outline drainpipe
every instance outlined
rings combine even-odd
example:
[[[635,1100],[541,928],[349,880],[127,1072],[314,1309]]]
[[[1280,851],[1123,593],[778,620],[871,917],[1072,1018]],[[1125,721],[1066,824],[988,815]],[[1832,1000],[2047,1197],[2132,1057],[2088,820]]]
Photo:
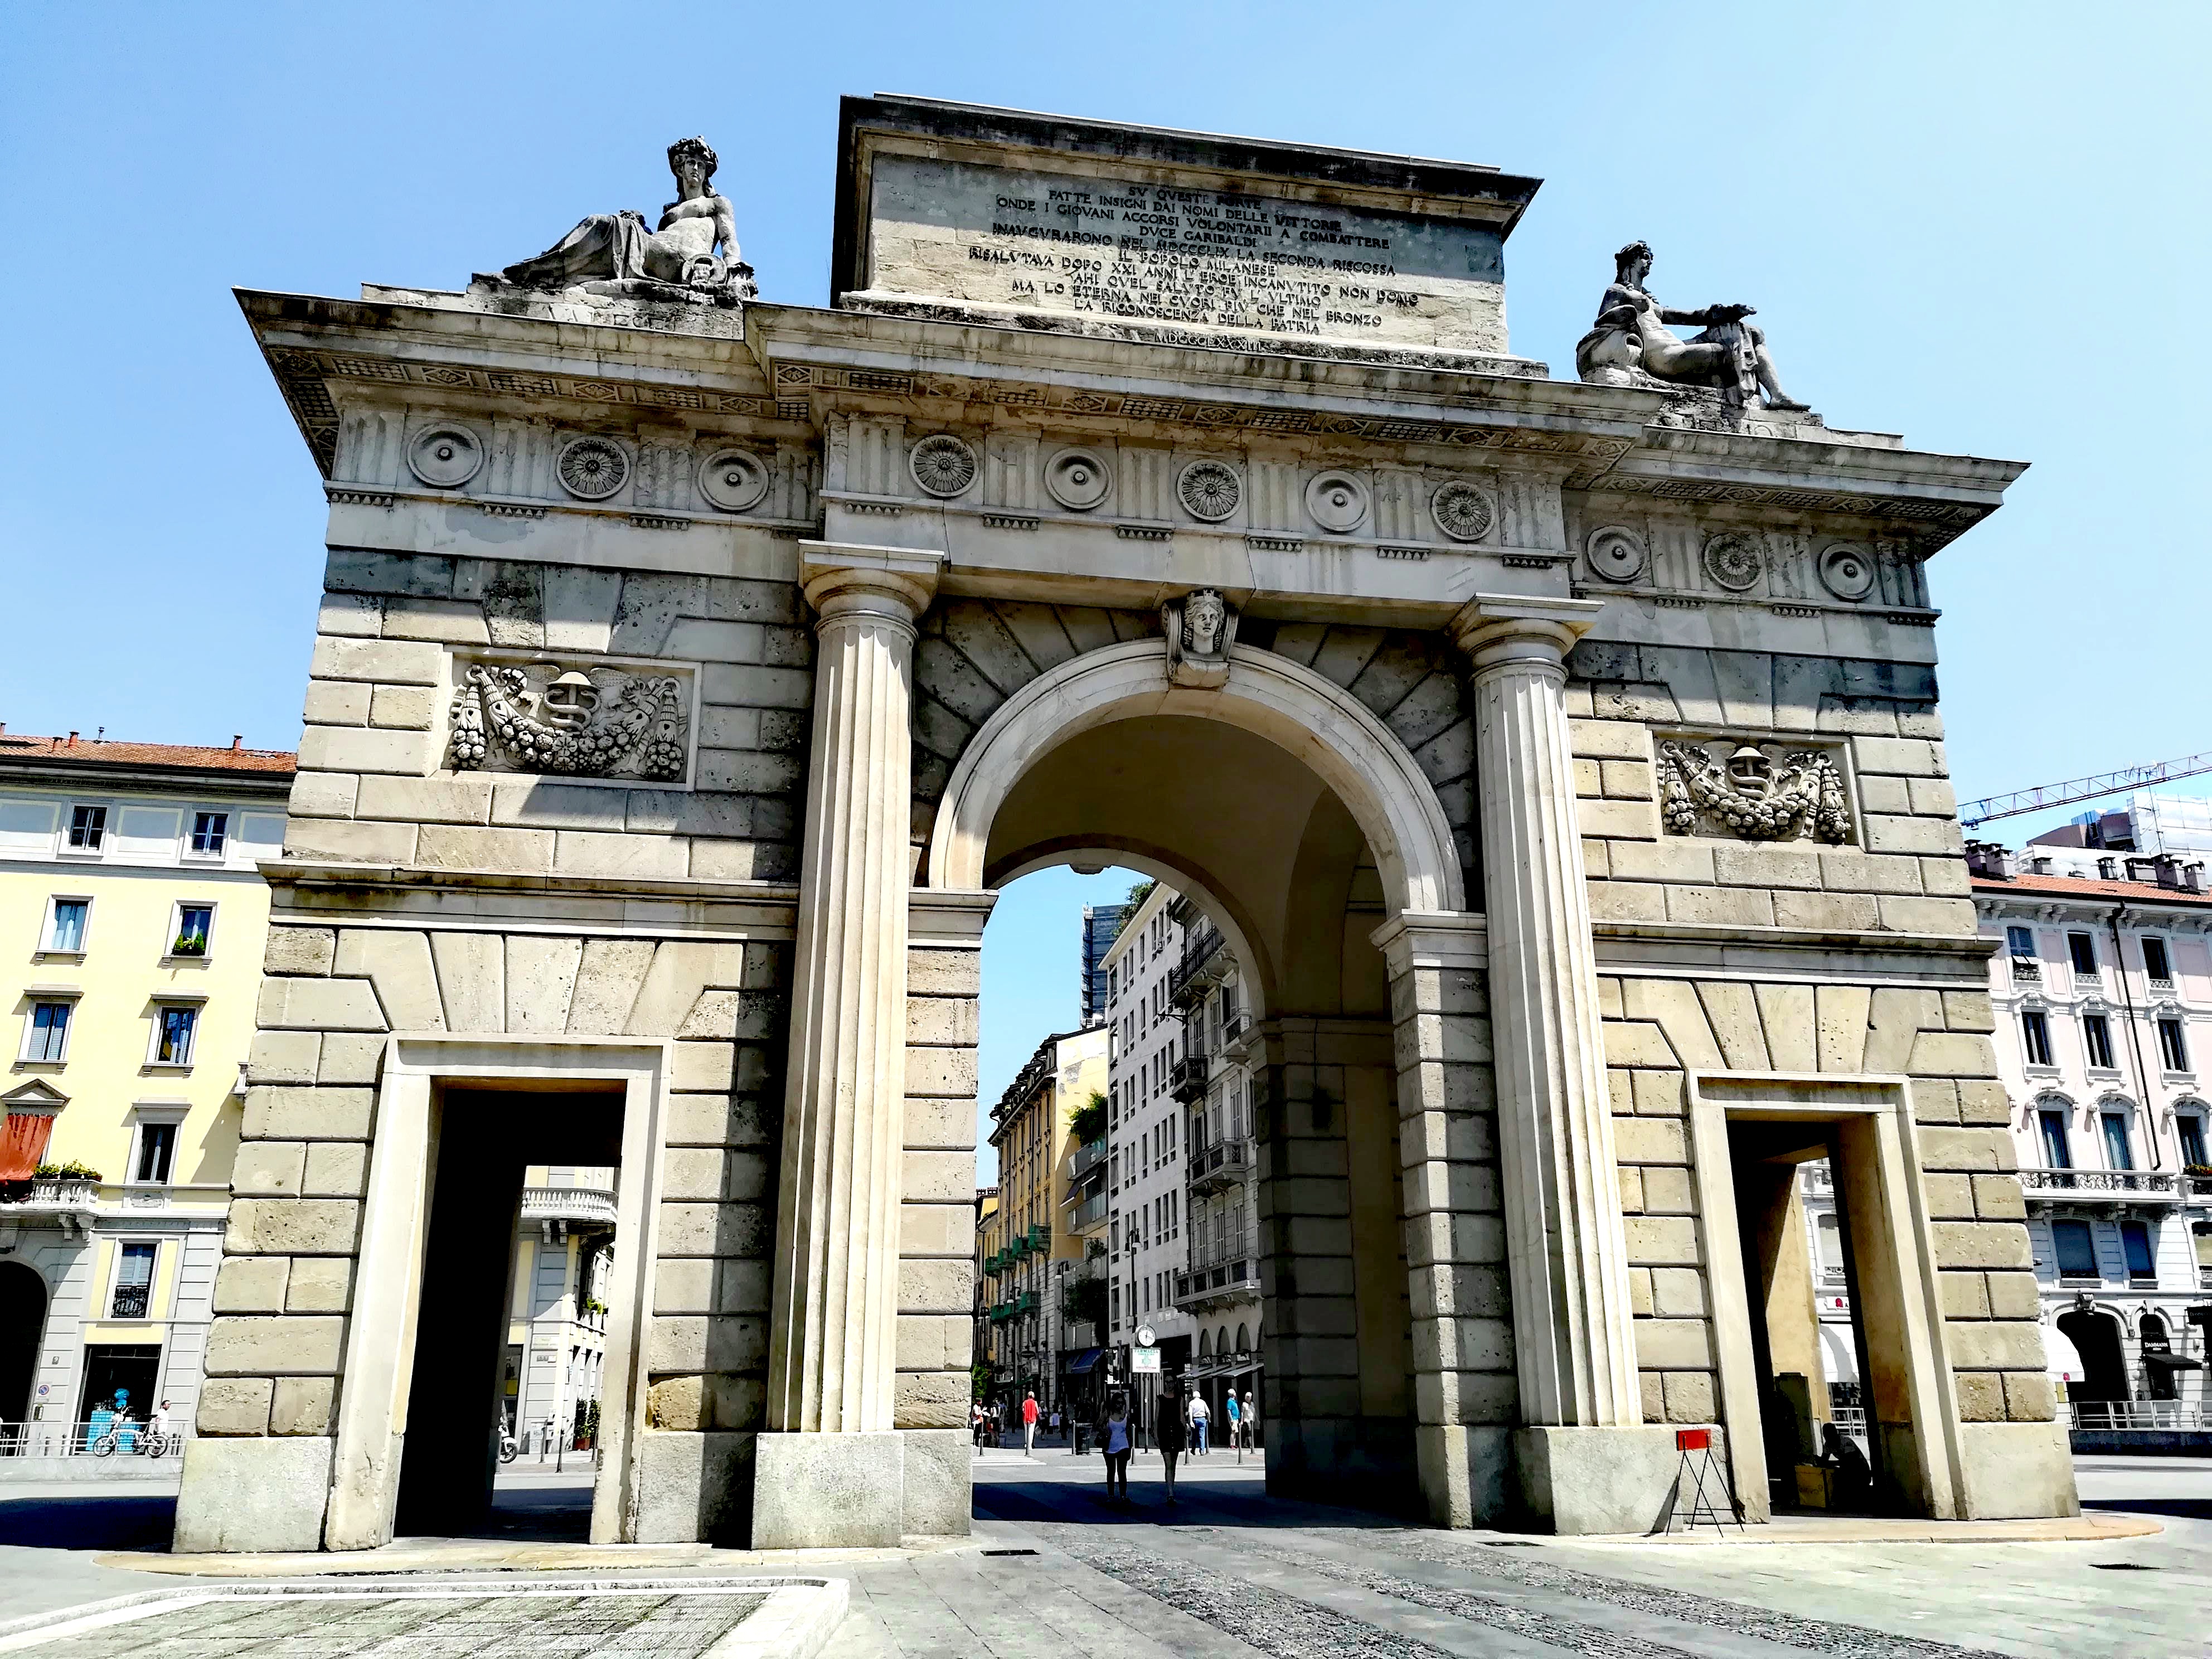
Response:
[[[2124,903],[2116,907],[2107,921],[2114,944],[2114,965],[2125,1003],[2128,1038],[2145,1121],[2154,1171],[2163,1168],[2159,1143],[2159,1122],[2144,1066],[2129,975],[2122,951],[2121,923],[2129,908]]]

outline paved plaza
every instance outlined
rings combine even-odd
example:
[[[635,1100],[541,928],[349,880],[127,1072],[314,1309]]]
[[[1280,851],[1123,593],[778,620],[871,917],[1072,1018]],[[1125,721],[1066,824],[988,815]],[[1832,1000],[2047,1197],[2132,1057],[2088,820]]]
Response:
[[[1856,1543],[1557,1541],[1494,1533],[1443,1533],[1358,1509],[1269,1499],[1256,1462],[1224,1453],[1184,1461],[1176,1504],[1166,1504],[1157,1457],[1139,1455],[1127,1505],[1107,1504],[1097,1457],[992,1448],[976,1458],[976,1536],[952,1548],[764,1554],[684,1547],[679,1563],[608,1553],[595,1576],[622,1586],[626,1571],[655,1583],[794,1571],[845,1582],[853,1611],[824,1651],[836,1658],[1204,1655],[1209,1659],[1432,1659],[1432,1656],[1853,1656],[1855,1659],[1940,1659],[1993,1654],[2081,1659],[2194,1659],[2206,1651],[2202,1610],[2212,1586],[2212,1461],[2085,1459],[2077,1468],[2088,1514],[2114,1525],[2157,1521],[2158,1534],[2069,1542]],[[339,1624],[296,1605],[249,1612],[231,1602],[26,1650],[55,1656],[298,1659],[380,1650],[454,1656],[519,1650],[678,1654],[701,1650],[701,1632],[719,1615],[734,1624],[738,1601],[698,1609],[643,1594],[586,1609],[549,1595],[471,1607],[456,1599],[410,1610],[357,1601]],[[212,1581],[141,1569],[163,1564],[173,1484],[0,1489],[0,1602],[16,1616]],[[575,1538],[589,1491],[580,1471],[506,1474],[483,1550],[526,1566]],[[434,1562],[459,1547],[424,1544],[386,1561]],[[373,1578],[309,1580],[365,1593]],[[532,1605],[529,1637],[517,1637],[514,1620]]]

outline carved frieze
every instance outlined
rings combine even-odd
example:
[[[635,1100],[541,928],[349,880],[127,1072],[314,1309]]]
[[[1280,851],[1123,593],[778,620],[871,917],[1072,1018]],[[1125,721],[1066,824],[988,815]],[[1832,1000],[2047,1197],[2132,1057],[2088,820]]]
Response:
[[[923,438],[915,445],[909,458],[909,471],[916,483],[929,495],[946,500],[963,494],[974,484],[980,467],[975,450],[965,441],[952,434],[941,433]]]
[[[1462,480],[1455,480],[1439,486],[1431,497],[1431,513],[1439,528],[1455,541],[1469,542],[1480,540],[1490,533],[1497,519],[1488,496],[1475,486]]]
[[[653,672],[629,666],[456,659],[448,754],[452,769],[498,771],[664,784],[684,781],[691,767],[692,672]]]
[[[1718,739],[1683,738],[1659,744],[1656,766],[1661,816],[1668,833],[1678,836],[1730,836],[1747,841],[1814,841],[1832,845],[1847,844],[1852,838],[1852,822],[1841,773],[1832,756],[1820,750]]]
[[[1172,684],[1194,689],[1218,689],[1226,682],[1237,623],[1237,612],[1216,589],[1200,589],[1162,606],[1162,625],[1167,648],[1169,678]]]
[[[572,439],[560,450],[555,471],[563,488],[573,496],[588,501],[604,501],[617,493],[629,477],[630,463],[622,447],[608,438],[593,435]]]

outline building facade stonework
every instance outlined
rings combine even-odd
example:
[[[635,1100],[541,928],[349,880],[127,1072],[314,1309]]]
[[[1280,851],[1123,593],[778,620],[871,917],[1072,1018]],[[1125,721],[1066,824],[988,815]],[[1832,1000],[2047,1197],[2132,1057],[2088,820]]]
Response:
[[[1246,975],[1270,1487],[1316,1491],[1351,1469],[1443,1524],[1641,1531],[1672,1511],[1679,1426],[1715,1426],[1747,1510],[1769,1512],[1759,1305],[1738,1221],[1825,1152],[1850,1202],[1879,1483],[1891,1507],[1936,1516],[2070,1513],[1985,975],[1943,755],[1924,561],[1996,507],[2018,468],[1830,428],[1776,389],[1769,343],[1729,307],[1674,340],[1626,256],[1582,384],[1507,350],[1503,247],[1537,185],[1496,171],[890,99],[845,105],[830,308],[753,302],[696,149],[661,254],[590,218],[554,252],[455,293],[368,287],[358,301],[246,294],[247,317],[325,481],[330,554],[243,1133],[252,1150],[354,1148],[355,1190],[235,1200],[210,1352],[236,1398],[313,1378],[330,1412],[279,1423],[204,1402],[178,1513],[180,1550],[378,1544],[444,1428],[410,1408],[410,1314],[440,1281],[440,1148],[501,1099],[570,1095],[563,1121],[618,1149],[540,1158],[618,1166],[593,1538],[860,1545],[967,1527],[978,945],[996,886],[1046,864],[1135,864],[1213,919]],[[283,1286],[303,1268],[346,1278],[342,1306],[295,1311]]]

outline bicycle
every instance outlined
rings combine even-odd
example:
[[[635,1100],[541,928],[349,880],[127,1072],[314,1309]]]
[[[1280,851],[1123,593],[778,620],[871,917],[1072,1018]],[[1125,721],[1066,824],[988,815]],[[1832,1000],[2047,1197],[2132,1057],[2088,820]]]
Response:
[[[166,1455],[174,1447],[179,1437],[149,1427],[131,1425],[131,1440],[129,1449],[132,1455],[158,1458]],[[111,1428],[91,1441],[88,1449],[94,1456],[106,1457],[123,1449],[123,1428]]]

